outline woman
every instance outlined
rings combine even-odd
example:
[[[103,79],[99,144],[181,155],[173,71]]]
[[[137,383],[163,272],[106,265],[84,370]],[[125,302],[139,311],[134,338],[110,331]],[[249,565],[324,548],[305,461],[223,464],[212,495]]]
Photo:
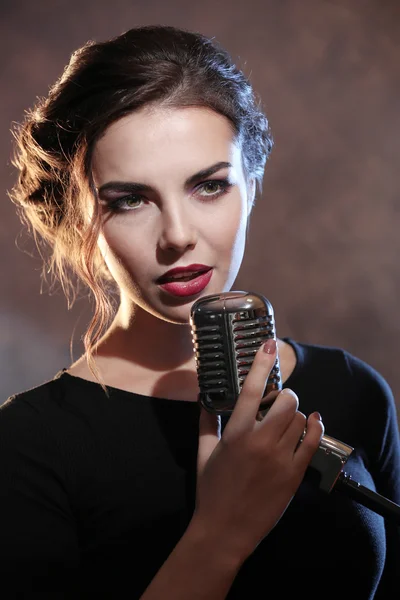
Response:
[[[175,599],[269,598],[276,588],[283,599],[305,590],[308,597],[386,598],[393,589],[400,552],[399,531],[378,515],[335,493],[323,494],[305,472],[325,431],[317,411],[323,414],[328,433],[355,447],[347,469],[361,482],[399,503],[400,450],[394,402],[387,385],[375,371],[344,351],[301,344],[288,340],[266,343],[257,354],[231,417],[221,425],[215,416],[199,410],[197,379],[189,321],[190,307],[200,296],[230,289],[240,268],[251,210],[272,145],[266,117],[258,107],[251,86],[223,49],[203,36],[169,27],[156,26],[133,29],[107,43],[89,43],[75,53],[61,78],[25,120],[18,133],[15,162],[21,174],[11,196],[25,221],[52,249],[50,268],[58,275],[67,294],[76,290],[69,276],[69,268],[91,289],[95,300],[95,312],[85,337],[85,354],[46,383],[7,399],[0,411],[0,478],[3,494],[0,507],[2,582],[13,579],[14,591],[25,590],[26,597],[39,597]],[[279,351],[284,389],[262,421],[256,418],[264,386]],[[360,427],[361,408],[366,417]],[[344,589],[342,574],[349,578]]]

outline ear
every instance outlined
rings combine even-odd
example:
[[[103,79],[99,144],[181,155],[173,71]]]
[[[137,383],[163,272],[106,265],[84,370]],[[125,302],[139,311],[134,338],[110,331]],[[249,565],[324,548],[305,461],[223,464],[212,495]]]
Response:
[[[249,217],[251,212],[254,205],[256,187],[256,183],[254,178],[253,178],[249,180],[247,188],[247,207],[248,205],[247,216]]]

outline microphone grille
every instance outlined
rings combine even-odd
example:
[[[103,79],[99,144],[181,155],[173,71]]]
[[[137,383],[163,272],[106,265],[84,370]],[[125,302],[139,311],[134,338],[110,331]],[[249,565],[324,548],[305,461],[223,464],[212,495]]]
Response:
[[[199,399],[205,408],[214,412],[231,412],[260,345],[270,338],[276,338],[274,315],[271,303],[261,295],[250,292],[236,291],[203,297],[194,303],[191,310],[191,320],[192,334],[200,393]],[[281,389],[278,357],[266,383],[265,393]]]

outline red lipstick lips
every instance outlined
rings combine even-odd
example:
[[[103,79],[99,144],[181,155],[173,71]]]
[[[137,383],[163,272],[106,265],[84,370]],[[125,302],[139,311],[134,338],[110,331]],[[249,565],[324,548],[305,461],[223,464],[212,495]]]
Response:
[[[174,296],[179,296],[179,297],[195,295],[203,290],[208,284],[212,276],[213,268],[206,265],[200,264],[192,264],[185,267],[178,267],[170,270],[159,278],[158,278],[157,282],[163,290]]]

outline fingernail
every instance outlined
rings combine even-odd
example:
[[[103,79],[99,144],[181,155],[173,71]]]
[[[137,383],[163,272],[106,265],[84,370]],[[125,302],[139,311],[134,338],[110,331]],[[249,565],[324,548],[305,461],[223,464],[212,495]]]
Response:
[[[321,414],[317,411],[316,410],[313,414],[313,416],[317,419],[321,421],[322,419]]]
[[[276,340],[273,338],[271,338],[264,343],[263,347],[263,351],[269,354],[271,354],[275,353],[276,349]]]

